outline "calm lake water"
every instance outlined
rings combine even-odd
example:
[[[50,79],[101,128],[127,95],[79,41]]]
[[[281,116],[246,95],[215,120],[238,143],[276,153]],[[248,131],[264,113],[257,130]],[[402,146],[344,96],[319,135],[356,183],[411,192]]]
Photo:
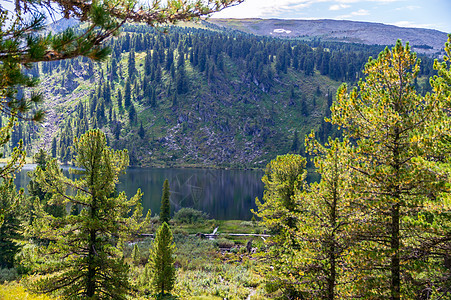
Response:
[[[256,209],[255,198],[261,199],[263,194],[263,184],[261,180],[264,171],[232,170],[194,169],[166,169],[144,168],[129,168],[126,174],[121,176],[117,191],[125,191],[128,197],[133,196],[139,187],[144,194],[143,198],[144,214],[151,208],[152,215],[159,213],[163,183],[165,179],[169,180],[171,194],[170,199],[172,212],[184,207],[191,207],[206,212],[214,219],[233,219],[250,220],[252,216],[250,209]],[[26,187],[29,181],[27,172],[34,169],[35,165],[26,165],[16,177],[15,183],[19,187]],[[62,167],[67,172],[68,168]]]

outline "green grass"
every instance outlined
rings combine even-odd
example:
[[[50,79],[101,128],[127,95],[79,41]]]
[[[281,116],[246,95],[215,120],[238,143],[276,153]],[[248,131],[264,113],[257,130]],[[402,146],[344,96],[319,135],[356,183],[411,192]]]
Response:
[[[51,300],[58,299],[60,298],[49,297],[51,296],[45,295],[38,295],[30,293],[19,283],[13,282],[12,283],[8,283],[0,285],[0,299],[5,300]]]

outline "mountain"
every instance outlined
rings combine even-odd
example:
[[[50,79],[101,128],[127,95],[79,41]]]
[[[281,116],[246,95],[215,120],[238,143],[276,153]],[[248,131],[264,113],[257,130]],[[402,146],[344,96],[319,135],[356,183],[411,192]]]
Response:
[[[338,86],[343,82],[353,85],[363,76],[362,70],[369,56],[377,56],[384,46],[320,40],[290,39],[244,33],[205,22],[181,25],[164,29],[140,25],[125,25],[120,36],[110,41],[111,58],[103,63],[96,63],[82,57],[71,60],[38,63],[30,71],[30,75],[41,77],[40,92],[44,94],[47,117],[44,123],[38,125],[22,120],[11,137],[10,150],[23,138],[28,153],[33,153],[42,147],[63,162],[69,162],[73,154],[71,146],[74,138],[91,128],[101,128],[107,135],[109,145],[117,149],[128,149],[132,165],[141,166],[165,166],[186,167],[190,166],[246,168],[263,167],[277,155],[291,152],[304,154],[303,145],[304,136],[314,129],[323,142],[330,135],[338,134],[338,130],[323,120],[328,114]],[[427,78],[434,74],[432,58],[423,56],[421,75],[416,87],[423,93],[430,89]]]
[[[265,36],[308,39],[315,38],[325,41],[347,42],[371,45],[394,45],[398,39],[409,42],[414,51],[433,56],[444,54],[443,49],[444,45],[447,40],[447,34],[436,30],[417,28],[407,28],[377,23],[361,22],[341,20],[291,20],[269,19],[225,19],[209,18],[208,22],[215,25],[233,29],[248,33]]]

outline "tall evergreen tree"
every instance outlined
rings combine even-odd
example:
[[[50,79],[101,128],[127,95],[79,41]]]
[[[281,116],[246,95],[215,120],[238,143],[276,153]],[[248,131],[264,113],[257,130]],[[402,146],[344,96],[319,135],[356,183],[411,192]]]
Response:
[[[299,131],[295,130],[293,140],[291,147],[291,151],[294,153],[297,153],[299,147],[298,143],[299,144],[298,132]]]
[[[321,176],[320,182],[315,182],[310,185],[307,191],[296,195],[299,207],[297,236],[300,246],[296,255],[298,267],[301,275],[298,281],[299,287],[305,298],[326,299],[330,300],[337,299],[342,299],[352,295],[351,286],[358,276],[358,272],[354,270],[351,256],[353,247],[356,243],[352,231],[352,225],[360,219],[360,211],[353,206],[351,184],[351,172],[350,163],[352,159],[351,148],[348,140],[341,141],[329,139],[324,147],[315,139],[313,132],[306,140],[307,149],[311,155],[315,155],[314,162],[318,172]]]
[[[163,186],[161,202],[160,215],[160,222],[163,223],[169,223],[170,217],[170,196],[169,183],[167,179],[164,182]]]
[[[131,48],[129,53],[128,62],[128,78],[133,78],[135,74],[136,70],[135,63],[135,53],[134,48]]]
[[[129,108],[131,104],[131,86],[130,79],[127,79],[125,84],[124,93],[124,104],[125,108]]]
[[[82,177],[73,181],[65,176],[55,159],[47,163],[45,171],[38,167],[36,171],[36,180],[46,191],[53,194],[52,200],[83,207],[80,214],[57,218],[48,215],[42,210],[38,211],[39,216],[33,224],[33,233],[42,238],[48,238],[51,242],[45,252],[50,258],[47,265],[48,270],[54,270],[56,265],[59,271],[42,278],[35,283],[35,289],[46,293],[58,291],[68,298],[125,299],[130,290],[130,284],[127,277],[128,267],[121,258],[121,251],[118,247],[128,235],[139,230],[142,208],[139,203],[141,196],[140,190],[132,199],[128,200],[124,192],[117,195],[115,191],[119,176],[129,164],[127,150],[115,151],[106,146],[106,137],[100,130],[90,130],[79,138],[74,139],[75,156],[75,165],[79,168],[70,170]],[[131,217],[127,217],[131,207],[136,207]],[[76,193],[65,193],[68,187],[76,191]]]
[[[445,201],[442,193],[449,193],[447,160],[443,161],[439,157],[449,157],[450,149],[446,142],[451,134],[449,123],[449,116],[446,109],[450,104],[449,97],[436,97],[430,93],[423,98],[415,92],[413,82],[419,71],[419,63],[415,53],[411,52],[408,44],[404,47],[399,40],[393,49],[386,48],[377,59],[369,59],[364,71],[366,78],[358,83],[358,88],[349,91],[344,83],[337,92],[337,100],[332,107],[332,122],[343,128],[345,133],[356,141],[357,147],[356,156],[351,167],[355,171],[353,177],[353,186],[354,194],[360,202],[359,208],[365,216],[360,222],[354,224],[364,242],[360,243],[358,255],[362,274],[356,284],[360,287],[361,297],[390,299],[415,298],[432,282],[424,278],[440,270],[440,264],[434,263],[426,264],[413,254],[419,247],[423,239],[428,239],[429,233],[423,232],[429,222],[424,220],[425,215],[435,216],[434,219],[440,219],[444,215],[435,207],[443,207]]]
[[[267,287],[270,292],[282,291],[285,297],[302,299],[302,293],[299,287],[298,281],[300,276],[300,271],[298,267],[296,254],[299,248],[299,242],[296,231],[298,227],[297,214],[301,212],[295,196],[303,190],[306,183],[306,160],[302,156],[294,154],[286,154],[288,155],[279,156],[268,164],[262,179],[265,189],[262,203],[257,197],[256,202],[258,210],[257,214],[261,219],[262,224],[267,227],[272,235],[267,241],[268,248],[265,255],[271,263],[271,268],[267,268],[265,272],[267,280]]]
[[[131,104],[129,108],[128,114],[129,122],[131,126],[135,124],[137,120],[137,114],[135,108],[133,104]]]
[[[14,259],[20,248],[19,240],[21,239],[20,228],[21,222],[19,218],[18,208],[14,207],[18,205],[17,197],[18,197],[14,183],[12,180],[7,181],[3,180],[0,185],[0,211],[4,211],[2,222],[0,222],[0,268],[12,268],[14,265]]]
[[[143,127],[142,122],[140,123],[140,127],[138,131],[138,135],[143,139],[145,136],[145,131]]]
[[[51,150],[51,154],[53,158],[56,158],[57,152],[57,144],[56,137],[53,137],[52,141]]]
[[[152,277],[151,280],[151,285],[155,291],[157,293],[162,296],[172,291],[175,283],[176,276],[174,264],[175,260],[174,255],[175,247],[171,230],[168,224],[164,222],[157,231],[153,246],[150,252],[149,261],[148,265],[146,267],[150,272]]]

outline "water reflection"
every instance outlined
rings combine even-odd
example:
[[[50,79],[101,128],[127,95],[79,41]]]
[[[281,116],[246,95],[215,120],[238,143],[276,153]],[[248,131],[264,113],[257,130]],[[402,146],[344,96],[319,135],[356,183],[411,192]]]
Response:
[[[165,179],[169,179],[171,194],[170,200],[172,208],[176,211],[182,207],[192,207],[208,213],[215,219],[250,219],[252,215],[250,209],[255,209],[255,197],[261,198],[263,193],[263,186],[261,179],[263,172],[259,171],[225,170],[197,169],[166,169],[132,168],[127,170],[127,174],[122,176],[118,188],[125,191],[131,197],[139,187],[144,194],[143,205],[145,210],[151,209],[152,213],[159,213],[162,186]]]
[[[165,169],[143,168],[129,168],[126,174],[121,176],[117,191],[125,191],[128,197],[133,196],[139,187],[144,194],[143,199],[144,214],[150,208],[153,215],[159,212],[162,188],[165,179],[169,179],[171,195],[170,200],[173,212],[183,207],[192,207],[208,213],[214,219],[238,219],[249,220],[252,216],[250,209],[255,209],[255,197],[261,198],[263,194],[262,171],[228,170],[196,169]],[[25,188],[29,181],[27,172],[34,169],[35,165],[26,165],[16,177],[16,186]],[[68,175],[68,167],[63,167],[64,172]]]

